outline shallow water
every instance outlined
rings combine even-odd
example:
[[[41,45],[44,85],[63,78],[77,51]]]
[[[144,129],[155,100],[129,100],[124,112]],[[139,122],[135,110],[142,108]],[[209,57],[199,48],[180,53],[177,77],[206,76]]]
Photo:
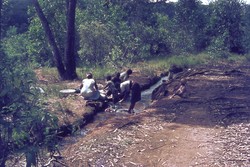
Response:
[[[149,89],[142,91],[141,96],[141,101],[137,102],[134,109],[134,112],[137,113],[141,112],[150,105],[151,101],[152,92],[153,92],[155,88],[156,88],[162,84],[163,80],[167,80],[168,79],[167,75],[166,77],[161,78],[161,80],[156,83],[157,84],[152,85]],[[128,109],[130,104],[129,99],[128,100],[123,102],[124,103],[117,103],[117,104],[110,107],[112,112],[120,113],[127,112]]]
[[[142,92],[141,96],[142,98],[141,102],[144,103],[145,107],[149,106],[149,105],[151,101],[152,92],[155,90],[153,89],[155,89],[162,84],[163,80],[168,80],[168,76],[164,76],[166,77],[161,78],[161,80],[157,82],[157,83],[153,85],[148,89]]]

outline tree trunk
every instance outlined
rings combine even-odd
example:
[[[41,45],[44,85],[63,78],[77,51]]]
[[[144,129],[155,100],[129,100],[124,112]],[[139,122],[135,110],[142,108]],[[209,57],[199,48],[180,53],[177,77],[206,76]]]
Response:
[[[75,48],[75,14],[76,4],[77,0],[69,0],[69,4],[67,6],[67,32],[65,50],[65,59],[66,75],[67,79],[68,79],[72,80],[77,78],[76,69],[76,64],[74,48]]]
[[[37,0],[32,0],[34,6],[38,16],[41,21],[43,27],[48,40],[53,52],[54,60],[58,71],[61,78],[62,79],[68,79],[65,76],[66,71],[63,64],[61,55],[58,48],[56,43],[55,40],[54,36],[50,29],[49,24],[40,6]]]

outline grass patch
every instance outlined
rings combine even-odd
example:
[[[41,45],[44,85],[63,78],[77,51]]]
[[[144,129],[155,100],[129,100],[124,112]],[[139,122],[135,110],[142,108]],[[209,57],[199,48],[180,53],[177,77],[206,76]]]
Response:
[[[59,81],[60,80],[58,74],[58,72],[56,68],[43,67],[41,71],[42,72],[42,76],[44,76],[44,77],[49,79],[50,81],[54,80],[52,81]]]
[[[194,55],[181,55],[168,57],[153,59],[155,60],[146,61],[142,63],[135,64],[134,67],[135,68],[139,69],[139,71],[144,71],[144,73],[148,73],[149,75],[153,73],[153,71],[161,71],[163,72],[169,70],[170,66],[174,64],[183,67],[187,67],[194,66],[199,64],[206,63],[211,59],[210,55],[203,53],[202,54]]]
[[[107,67],[106,65],[105,67],[101,67],[89,68],[77,68],[77,74],[80,79],[86,78],[86,73],[90,72],[92,73],[94,78],[101,79],[105,79],[105,78],[108,74],[111,75],[115,73],[116,71],[115,69]]]
[[[50,97],[56,96],[57,97],[61,97],[62,95],[60,92],[60,90],[66,89],[68,88],[64,86],[66,85],[61,84],[63,85],[59,84],[49,84],[51,85],[47,85],[47,87],[45,91],[47,95],[52,96]]]
[[[123,69],[116,69],[106,66],[91,68],[85,67],[77,68],[76,71],[79,78],[80,79],[82,79],[86,77],[86,72],[91,72],[96,79],[105,79],[106,75],[111,75],[118,71],[122,71],[127,68],[130,68],[138,70],[141,74],[151,76],[155,75],[157,70],[163,72],[167,71],[170,67],[170,66],[174,64],[183,67],[190,67],[201,64],[205,64],[211,62],[225,61],[232,62],[240,62],[249,61],[250,59],[250,55],[240,55],[232,54],[228,53],[227,56],[223,56],[223,57],[220,55],[203,52],[204,53],[196,54],[197,55],[192,54],[174,55],[170,57],[166,57],[158,58],[151,60],[140,62],[133,64],[129,64]],[[56,69],[57,68],[47,68],[47,67],[42,69],[42,74],[46,77],[48,76],[50,80],[52,79],[57,81],[59,80],[58,73]],[[59,90],[62,88],[54,86],[56,87],[51,88],[51,90]]]
[[[136,69],[142,73],[144,75],[152,76],[156,74],[156,71],[167,71],[170,67],[173,64],[184,67],[185,66],[193,66],[193,65],[205,63],[209,59],[209,55],[204,53],[196,55],[183,55],[173,56],[169,57],[157,58],[153,60],[146,61],[133,64],[128,64],[128,66],[123,68],[128,68],[128,67]],[[105,79],[106,75],[111,75],[118,71],[119,71],[119,70],[106,66],[102,67],[100,65],[99,67],[91,68],[85,67],[77,68],[76,71],[79,78],[80,79],[82,79],[86,77],[86,73],[91,72],[96,79]],[[57,68],[47,68],[47,67],[42,69],[42,75],[47,76],[49,76],[49,79],[57,80],[58,81],[59,80],[58,73],[56,69]],[[52,88],[56,90],[61,89],[59,88]],[[125,69],[120,69],[120,72],[123,70]],[[211,60],[211,55],[210,58]]]
[[[173,56],[167,60],[169,64],[175,64],[181,66],[192,66],[201,64],[206,63],[209,61],[210,57],[208,54],[204,53],[200,54],[194,55],[187,55]]]
[[[244,62],[250,60],[249,57],[250,59],[250,55],[245,55],[247,56],[240,55],[233,54],[229,55],[228,59],[227,57],[228,61],[233,62]]]
[[[147,76],[155,76],[156,74],[156,70],[152,65],[148,64],[143,64],[145,65],[140,66],[142,65],[138,66],[135,66],[135,67],[142,75]]]

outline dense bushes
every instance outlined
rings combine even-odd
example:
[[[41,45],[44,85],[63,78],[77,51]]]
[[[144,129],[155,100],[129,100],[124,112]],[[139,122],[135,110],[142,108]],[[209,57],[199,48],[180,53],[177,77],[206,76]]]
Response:
[[[108,1],[108,4],[103,5],[95,1],[83,0],[81,2],[86,5],[84,9],[79,11],[78,19],[83,21],[79,22],[80,41],[79,56],[84,58],[82,64],[85,64],[84,60],[94,59],[106,64],[107,63],[120,64],[135,61],[140,61],[157,56],[162,56],[166,57],[170,54],[193,53],[198,53],[204,51],[209,51],[220,55],[229,52],[240,54],[247,53],[249,47],[246,37],[250,38],[247,30],[249,26],[247,19],[249,12],[249,7],[245,4],[238,0],[220,0],[210,3],[210,5],[204,5],[198,0],[180,0],[176,3],[166,3],[162,1],[155,3],[146,0],[136,1]],[[93,42],[85,34],[91,34],[97,42]],[[94,23],[96,23],[103,28],[97,31],[98,26]],[[96,64],[93,60],[91,64]],[[92,49],[96,47],[99,49]]]
[[[8,57],[1,53],[0,68],[0,131],[0,166],[4,166],[8,156],[21,152],[28,156],[33,158],[26,158],[27,163],[35,163],[37,154],[41,148],[48,148],[52,149],[56,147],[56,135],[55,130],[57,126],[57,120],[50,114],[46,111],[41,103],[42,102],[39,96],[39,89],[36,89],[34,81],[35,81],[34,73],[28,67],[25,60],[24,61],[17,56]]]

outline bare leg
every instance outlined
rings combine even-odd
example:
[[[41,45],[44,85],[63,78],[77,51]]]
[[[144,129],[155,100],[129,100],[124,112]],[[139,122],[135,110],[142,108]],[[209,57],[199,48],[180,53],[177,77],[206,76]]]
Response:
[[[132,103],[131,103],[129,108],[128,113],[132,113],[132,109],[133,110],[136,103],[134,102]]]

